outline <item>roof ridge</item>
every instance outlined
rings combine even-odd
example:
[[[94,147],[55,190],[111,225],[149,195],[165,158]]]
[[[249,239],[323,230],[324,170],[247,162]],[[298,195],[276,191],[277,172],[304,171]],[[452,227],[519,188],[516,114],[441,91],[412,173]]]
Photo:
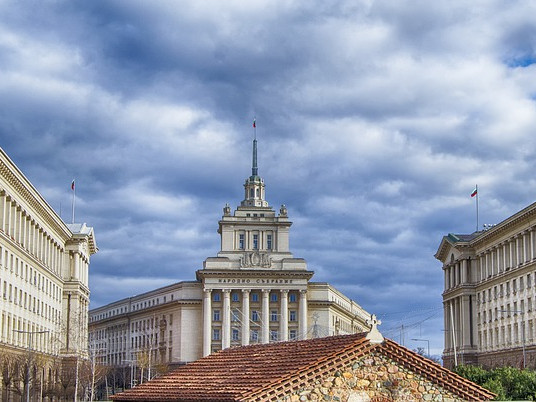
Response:
[[[406,358],[410,358],[414,360],[414,366],[410,368],[414,371],[432,381],[437,381],[443,387],[454,393],[462,393],[464,398],[470,400],[474,400],[475,396],[482,396],[484,394],[491,399],[496,396],[494,393],[478,385],[431,360],[387,338],[385,342],[380,345],[382,351],[387,352],[386,355],[404,366],[411,366],[407,360],[400,355],[404,354]],[[457,384],[456,386],[448,382],[449,380]]]
[[[319,371],[326,369],[321,365],[326,365],[339,356],[341,356],[351,351],[356,352],[352,354],[351,358],[355,358],[356,354],[361,355],[370,350],[376,348],[379,344],[372,344],[366,337],[367,332],[363,332],[359,333],[346,335],[339,335],[321,338],[314,338],[321,340],[338,338],[337,339],[341,340],[348,337],[355,337],[349,344],[343,345],[342,349],[338,349],[329,354],[325,354],[319,358],[304,365],[296,370],[299,374],[300,381],[309,374],[312,369]],[[282,384],[289,381],[294,377],[296,377],[296,373],[289,373],[282,377],[265,384],[252,391],[245,391],[241,392],[243,401],[244,401],[259,397],[265,390],[273,385],[278,383]],[[366,346],[357,353],[357,352],[356,347],[360,345]],[[311,342],[312,339],[301,341],[302,342]],[[348,355],[347,361],[350,357]]]

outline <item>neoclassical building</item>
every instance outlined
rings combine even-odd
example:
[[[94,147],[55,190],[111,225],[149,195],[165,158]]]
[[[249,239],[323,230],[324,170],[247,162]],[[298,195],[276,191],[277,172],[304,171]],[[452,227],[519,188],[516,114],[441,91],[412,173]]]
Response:
[[[443,358],[446,367],[451,367],[455,364],[477,364],[489,367],[503,366],[536,367],[536,317],[534,309],[536,305],[536,202],[498,224],[485,227],[485,230],[469,234],[449,234],[443,238],[435,257],[443,263],[445,289],[443,293],[445,332],[445,344]]]
[[[193,361],[219,350],[236,346],[359,332],[369,328],[367,320],[371,316],[362,307],[326,283],[311,282],[314,272],[309,270],[304,259],[294,257],[289,248],[289,233],[291,225],[286,207],[282,205],[277,212],[266,201],[264,180],[258,175],[257,160],[257,139],[253,143],[252,173],[244,183],[244,198],[234,212],[228,204],[223,209],[223,215],[219,222],[218,232],[221,238],[221,249],[216,256],[207,258],[202,268],[196,272],[196,280],[181,282],[109,304],[90,311],[90,343],[94,344],[105,364],[117,366],[142,365],[179,364]]]
[[[66,224],[62,220],[0,147],[0,348],[4,357],[7,353],[24,354],[29,348],[42,356],[59,357],[65,360],[87,356],[88,307],[89,303],[88,273],[91,255],[97,252],[93,229],[85,224]]]

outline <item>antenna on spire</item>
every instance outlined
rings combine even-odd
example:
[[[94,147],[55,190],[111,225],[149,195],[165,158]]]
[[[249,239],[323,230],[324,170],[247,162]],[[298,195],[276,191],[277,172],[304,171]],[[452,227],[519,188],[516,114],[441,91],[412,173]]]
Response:
[[[256,176],[258,175],[257,156],[257,148],[256,129],[256,118],[254,118],[253,123],[254,132],[253,149],[252,173],[252,176]]]

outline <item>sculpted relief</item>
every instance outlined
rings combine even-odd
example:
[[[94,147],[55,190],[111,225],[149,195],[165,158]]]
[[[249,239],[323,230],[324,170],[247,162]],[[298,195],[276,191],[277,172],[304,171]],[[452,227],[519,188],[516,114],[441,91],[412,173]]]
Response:
[[[259,267],[262,268],[270,268],[272,264],[272,260],[268,253],[262,253],[257,251],[255,252],[246,252],[240,259],[240,264],[241,268]]]

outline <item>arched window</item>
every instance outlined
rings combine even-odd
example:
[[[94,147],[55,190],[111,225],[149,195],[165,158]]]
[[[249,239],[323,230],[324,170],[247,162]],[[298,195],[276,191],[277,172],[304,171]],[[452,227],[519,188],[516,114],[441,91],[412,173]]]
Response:
[[[250,198],[253,198],[254,196],[254,190],[252,187],[250,190]]]

